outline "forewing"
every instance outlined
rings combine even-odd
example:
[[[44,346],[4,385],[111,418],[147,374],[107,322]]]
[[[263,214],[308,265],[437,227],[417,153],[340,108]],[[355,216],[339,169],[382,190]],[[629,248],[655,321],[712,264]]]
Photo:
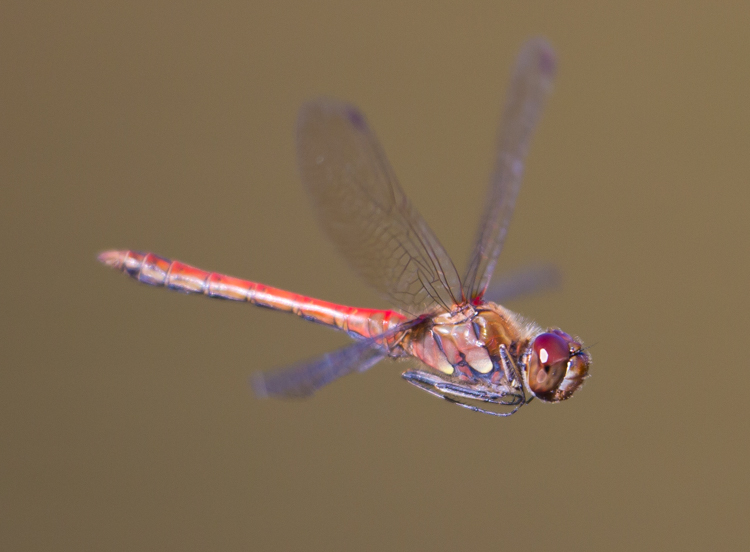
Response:
[[[464,289],[471,299],[481,298],[490,281],[505,238],[521,180],[523,165],[533,130],[539,119],[545,101],[551,88],[556,68],[556,57],[551,47],[544,39],[536,38],[526,42],[520,51],[510,83],[505,108],[500,124],[497,142],[497,155],[488,193],[485,210],[481,220],[475,245],[464,280]]]
[[[401,189],[373,131],[369,128],[362,113],[353,106],[335,100],[321,99],[304,105],[299,115],[297,131],[298,161],[302,179],[311,196],[319,223],[353,269],[373,287],[395,305],[412,315],[437,306],[448,308],[462,299],[460,279],[452,262],[443,247]]]

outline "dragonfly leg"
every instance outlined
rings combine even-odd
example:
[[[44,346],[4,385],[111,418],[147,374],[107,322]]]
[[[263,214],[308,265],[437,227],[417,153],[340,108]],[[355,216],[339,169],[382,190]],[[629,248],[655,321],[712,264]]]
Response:
[[[478,391],[443,381],[439,378],[419,371],[407,371],[402,374],[403,378],[411,384],[435,396],[472,411],[502,417],[506,417],[515,413],[526,401],[523,395],[514,393],[500,394]],[[477,406],[463,402],[459,399],[474,400],[492,404],[496,404],[504,406],[514,406],[513,410],[509,412],[496,412],[483,409]]]
[[[499,353],[504,374],[505,372],[506,380],[509,385],[517,389],[521,389],[522,386],[520,373],[507,351],[505,344],[499,346]]]
[[[463,398],[489,403],[510,406],[514,406],[524,401],[523,396],[515,393],[509,393],[499,394],[473,390],[462,386],[449,383],[439,383],[435,385],[436,389],[445,393]]]

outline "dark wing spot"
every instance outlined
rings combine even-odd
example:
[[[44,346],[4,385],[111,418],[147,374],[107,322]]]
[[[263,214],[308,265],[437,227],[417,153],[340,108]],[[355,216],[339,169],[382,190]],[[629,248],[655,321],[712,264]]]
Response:
[[[364,117],[361,112],[353,108],[349,108],[347,111],[347,115],[350,121],[354,127],[361,131],[367,130],[367,125]]]
[[[556,72],[556,66],[557,64],[554,53],[550,49],[545,49],[540,52],[539,63],[543,73],[550,75],[554,75]]]

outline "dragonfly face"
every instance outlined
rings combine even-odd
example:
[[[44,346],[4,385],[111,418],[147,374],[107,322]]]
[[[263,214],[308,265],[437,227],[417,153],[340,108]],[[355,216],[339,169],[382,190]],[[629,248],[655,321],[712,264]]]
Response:
[[[588,376],[590,361],[590,355],[582,349],[581,343],[566,333],[558,329],[551,329],[546,332],[536,336],[528,347],[524,356],[524,379],[530,393],[541,400],[547,402],[557,402],[569,398],[583,383]]]

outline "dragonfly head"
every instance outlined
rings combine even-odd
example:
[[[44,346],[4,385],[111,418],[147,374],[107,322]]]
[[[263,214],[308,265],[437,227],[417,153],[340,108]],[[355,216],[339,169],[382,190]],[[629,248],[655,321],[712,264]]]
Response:
[[[588,374],[591,358],[587,351],[582,349],[582,345],[577,339],[558,329],[551,329],[535,337],[529,346],[525,363],[524,378],[531,394],[544,402],[557,402],[567,399],[582,385]]]

